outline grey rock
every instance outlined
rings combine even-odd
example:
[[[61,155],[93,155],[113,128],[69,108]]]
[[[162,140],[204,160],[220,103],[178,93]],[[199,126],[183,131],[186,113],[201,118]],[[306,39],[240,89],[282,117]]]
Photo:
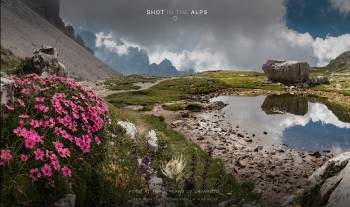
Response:
[[[49,46],[43,45],[42,47],[34,51],[34,56],[33,54],[32,60],[33,66],[37,69],[38,73],[45,77],[48,76],[53,76],[68,77],[68,72],[66,68],[62,63],[58,61],[58,53],[57,48],[56,48]]]
[[[312,174],[309,179],[311,186],[315,186],[319,183],[323,184],[320,189],[320,196],[321,200],[327,201],[325,206],[330,207],[347,207],[350,202],[350,152],[344,152],[329,160],[321,167]],[[329,171],[334,172],[329,176]]]
[[[53,206],[56,207],[73,207],[75,206],[75,202],[76,196],[75,194],[67,194],[62,198],[56,202],[55,202]]]
[[[309,80],[309,75],[310,67],[307,62],[288,61],[272,60],[268,60],[262,67],[263,70],[266,75],[270,81],[275,82],[279,82],[287,84],[299,83],[306,82]]]
[[[9,79],[6,77],[1,77],[0,85],[1,101],[1,106],[6,104],[11,101],[13,102],[14,91],[15,89],[14,85],[14,81]]]

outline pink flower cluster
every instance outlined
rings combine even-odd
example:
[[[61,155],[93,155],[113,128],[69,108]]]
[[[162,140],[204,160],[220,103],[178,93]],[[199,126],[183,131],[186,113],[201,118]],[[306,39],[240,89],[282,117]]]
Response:
[[[16,93],[15,94],[15,101],[7,107],[9,116],[13,115],[18,122],[18,126],[13,129],[13,137],[5,140],[7,141],[3,145],[9,147],[1,150],[1,157],[0,164],[5,166],[13,160],[18,160],[28,167],[29,175],[33,182],[46,178],[48,186],[54,186],[54,177],[60,175],[66,177],[71,177],[73,172],[74,164],[83,161],[85,155],[93,150],[95,146],[100,145],[102,141],[98,134],[103,129],[108,113],[108,106],[103,100],[90,90],[85,88],[73,80],[57,77],[41,77],[35,74],[31,74],[20,78],[15,76],[11,77],[15,82]],[[11,147],[16,147],[15,151],[19,153],[18,155],[12,154]],[[18,141],[22,142],[23,144],[18,145]]]

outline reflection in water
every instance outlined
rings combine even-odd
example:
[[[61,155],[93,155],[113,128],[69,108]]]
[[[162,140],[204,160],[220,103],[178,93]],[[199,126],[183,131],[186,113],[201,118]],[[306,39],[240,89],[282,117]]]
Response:
[[[350,150],[350,123],[341,121],[325,104],[316,102],[314,99],[309,103],[307,96],[299,96],[287,94],[281,95],[270,95],[265,98],[264,96],[250,97],[223,96],[212,99],[214,101],[221,100],[228,105],[221,111],[225,113],[225,120],[231,124],[237,124],[244,127],[250,132],[260,134],[264,131],[268,132],[268,136],[262,136],[261,144],[269,145],[274,144],[286,144],[291,147],[301,151],[310,150],[316,151],[331,150],[336,153],[346,150]]]
[[[308,101],[306,96],[300,96],[288,94],[277,95],[273,94],[274,95],[268,95],[265,99],[261,107],[267,114],[280,114],[289,113],[297,115],[304,115],[307,113],[308,109]]]

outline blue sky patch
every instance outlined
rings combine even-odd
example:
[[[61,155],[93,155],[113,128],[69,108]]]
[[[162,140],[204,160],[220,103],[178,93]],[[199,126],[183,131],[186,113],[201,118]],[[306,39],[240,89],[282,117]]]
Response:
[[[344,34],[350,33],[350,15],[346,16],[331,6],[329,0],[286,0],[285,4],[286,6],[286,22],[288,27],[292,29],[301,33],[309,32],[314,38],[316,37],[337,36]]]

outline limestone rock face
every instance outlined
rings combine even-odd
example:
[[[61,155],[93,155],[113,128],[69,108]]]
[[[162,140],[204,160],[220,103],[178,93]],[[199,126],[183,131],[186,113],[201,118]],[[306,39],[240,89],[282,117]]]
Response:
[[[310,66],[305,62],[289,61],[269,60],[264,64],[263,64],[262,68],[264,72],[270,81],[276,82],[287,83],[285,84],[300,83],[309,81],[309,76]]]
[[[320,194],[320,199],[326,203],[325,206],[330,207],[345,207],[349,206],[350,200],[350,152],[345,152],[333,158],[328,161],[321,167],[313,173],[309,179],[312,185],[316,185],[317,183],[321,183]]]
[[[29,7],[43,17],[56,26],[60,26],[64,25],[63,21],[61,20],[59,15],[60,11],[60,0],[20,0],[23,2]]]
[[[1,45],[2,47],[10,50],[16,56],[21,58],[30,57],[32,56],[34,50],[44,44],[53,46],[59,51],[59,60],[66,65],[69,70],[69,76],[78,80],[92,80],[115,77],[120,77],[119,73],[114,71],[104,63],[99,60],[88,51],[63,32],[27,6],[26,4],[19,0],[1,0],[1,31]],[[49,12],[54,14],[56,11]],[[31,0],[35,2],[40,0]]]

